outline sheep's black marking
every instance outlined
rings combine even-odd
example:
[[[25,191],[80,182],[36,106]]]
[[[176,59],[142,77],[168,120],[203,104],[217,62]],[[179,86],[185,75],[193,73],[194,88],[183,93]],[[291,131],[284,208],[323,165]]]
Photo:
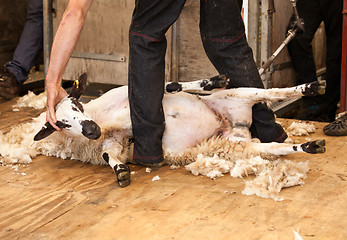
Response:
[[[166,91],[169,93],[173,92],[177,92],[182,91],[182,84],[175,82],[173,82],[166,85]]]
[[[109,163],[109,154],[107,153],[103,153],[102,157],[105,161],[105,162]]]
[[[84,113],[84,109],[81,103],[75,98],[71,98],[72,104],[73,102],[72,109],[74,111],[78,111],[78,110],[82,112],[83,113]],[[75,105],[77,108],[77,109],[74,107]]]
[[[69,124],[67,124],[68,121],[64,119],[60,120],[62,121],[57,121],[56,126],[57,126],[61,129],[71,128],[72,126]]]
[[[297,146],[293,146],[293,150],[296,151],[298,150]]]

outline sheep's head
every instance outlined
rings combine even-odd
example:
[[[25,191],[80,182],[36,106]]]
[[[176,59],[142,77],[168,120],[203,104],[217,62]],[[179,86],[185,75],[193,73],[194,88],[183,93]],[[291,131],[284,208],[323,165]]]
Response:
[[[80,136],[82,135],[90,139],[97,139],[100,137],[101,133],[100,127],[88,116],[84,112],[83,106],[78,100],[84,91],[86,87],[87,79],[87,74],[83,73],[79,78],[79,80],[75,82],[69,95],[56,105],[56,110],[57,126],[65,131],[69,134],[76,136]],[[42,129],[35,135],[34,140],[37,141],[43,139],[51,134],[56,131],[47,121]]]

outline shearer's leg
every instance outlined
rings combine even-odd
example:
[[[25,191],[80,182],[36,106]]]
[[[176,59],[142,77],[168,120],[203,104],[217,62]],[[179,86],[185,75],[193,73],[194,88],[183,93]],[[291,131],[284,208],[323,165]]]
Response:
[[[305,120],[330,121],[334,120],[340,93],[341,60],[342,32],[342,13],[343,0],[332,1],[326,0],[316,0],[314,1],[298,1],[297,6],[300,17],[304,19],[305,25],[305,32],[297,34],[295,38],[288,44],[288,50],[296,72],[299,84],[311,82],[317,79],[316,74],[316,70],[311,43],[316,32],[322,21],[324,21],[326,36],[326,72],[325,76],[327,83],[326,93],[324,95],[311,98],[304,97],[302,100],[303,104],[296,117]]]
[[[137,0],[133,14],[132,21],[129,32],[129,93],[130,109],[134,139],[134,146],[133,163],[151,166],[160,166],[163,162],[162,139],[164,128],[164,117],[162,105],[162,101],[164,90],[165,58],[166,47],[167,45],[165,34],[168,29],[178,17],[184,5],[185,0]]]
[[[252,51],[248,44],[246,39],[244,25],[240,11],[239,1],[235,0],[211,0],[207,1],[201,0],[200,3],[201,7],[200,12],[200,28],[203,45],[207,55],[212,63],[220,74],[225,74],[230,80],[228,88],[247,87],[264,88],[254,61]],[[282,127],[275,122],[275,118],[273,113],[265,104],[259,103],[253,106],[253,123],[251,129],[253,137],[257,137],[263,142],[273,142],[271,141],[283,142],[287,137]]]

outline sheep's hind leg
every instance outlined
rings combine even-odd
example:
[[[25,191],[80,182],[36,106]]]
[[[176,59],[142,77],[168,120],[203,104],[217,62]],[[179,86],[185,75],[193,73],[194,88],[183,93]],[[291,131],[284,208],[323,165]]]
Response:
[[[256,152],[256,153],[271,154],[279,156],[302,152],[305,152],[311,154],[323,153],[326,151],[325,144],[325,140],[316,140],[314,141],[308,142],[301,144],[278,143],[273,142],[271,143],[250,143],[250,148]]]
[[[220,98],[224,97],[224,94],[229,97],[241,98],[246,99],[251,99],[256,102],[261,101],[273,101],[284,100],[290,98],[300,97],[305,96],[313,96],[320,95],[325,93],[326,84],[325,80],[317,81],[300,85],[294,87],[280,88],[263,89],[253,88],[242,88],[228,89],[223,92],[217,92],[210,96],[216,95],[219,99]]]

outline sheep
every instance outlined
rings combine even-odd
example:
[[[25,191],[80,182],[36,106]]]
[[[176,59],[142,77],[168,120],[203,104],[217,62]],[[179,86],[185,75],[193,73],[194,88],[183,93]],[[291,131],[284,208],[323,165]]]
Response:
[[[166,127],[163,138],[164,159],[168,165],[185,165],[195,162],[199,154],[212,157],[216,155],[226,160],[234,160],[240,156],[247,157],[274,155],[285,155],[298,152],[315,153],[325,153],[325,140],[318,140],[301,144],[273,143],[263,143],[251,138],[249,130],[252,121],[251,110],[253,104],[264,101],[285,99],[289,97],[306,96],[318,94],[326,87],[322,81],[290,88],[272,89],[241,88],[220,90],[206,96],[198,96],[183,92],[165,93],[163,100]],[[25,134],[17,135],[18,129],[14,128],[6,135],[0,135],[0,153],[5,159],[15,159],[11,162],[30,162],[32,158],[39,154],[75,159],[94,164],[109,164],[116,174],[116,178],[120,187],[124,187],[130,184],[130,169],[126,164],[129,160],[132,133],[128,99],[128,90],[126,86],[113,89],[86,104],[77,101],[86,87],[87,75],[83,73],[73,86],[70,95],[57,104],[56,108],[57,124],[63,130],[58,132],[48,123],[44,123],[45,113],[43,113],[31,123],[26,124],[20,129],[21,133],[25,128]],[[9,146],[5,140],[12,136],[8,144],[19,149],[25,145],[29,146],[26,152],[22,150],[16,155],[7,150]],[[168,83],[167,88],[177,86],[176,83]],[[218,86],[224,86],[226,82],[222,81]],[[200,80],[196,86],[202,85]]]

